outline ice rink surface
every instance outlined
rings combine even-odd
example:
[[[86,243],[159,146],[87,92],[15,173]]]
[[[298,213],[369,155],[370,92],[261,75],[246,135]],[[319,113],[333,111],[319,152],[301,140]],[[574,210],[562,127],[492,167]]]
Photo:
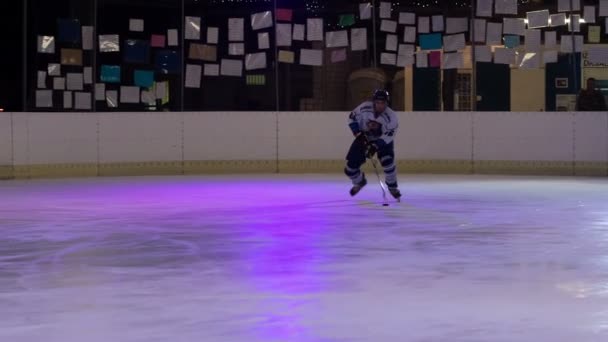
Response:
[[[20,342],[195,341],[453,341],[608,341],[608,179],[597,178],[488,177],[476,176],[400,176],[403,202],[382,208],[380,188],[372,174],[369,185],[355,199],[348,197],[349,181],[340,175],[240,176],[107,178],[97,179],[12,181],[0,182],[0,341]]]

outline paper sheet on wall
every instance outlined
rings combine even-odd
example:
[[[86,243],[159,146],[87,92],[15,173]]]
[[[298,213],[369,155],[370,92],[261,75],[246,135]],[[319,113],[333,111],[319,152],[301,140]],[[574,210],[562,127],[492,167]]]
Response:
[[[537,69],[541,67],[541,62],[540,53],[532,52],[528,52],[524,54],[523,54],[518,64],[519,68],[524,69]]]
[[[204,67],[204,75],[207,76],[219,76],[220,74],[220,65],[218,64],[205,64]]]
[[[343,28],[349,27],[354,25],[356,20],[354,14],[343,14],[339,16],[339,21],[338,25]]]
[[[381,22],[380,31],[385,32],[391,33],[395,33],[397,29],[397,22],[392,20],[382,20]]]
[[[208,27],[207,30],[207,43],[210,44],[218,44],[219,38],[219,28],[217,27]]]
[[[109,108],[117,108],[119,105],[118,99],[119,99],[118,91],[114,90],[107,90],[105,96],[106,96],[105,101],[106,99],[106,103]]]
[[[245,54],[245,47],[244,43],[229,43],[228,49],[229,55],[234,56],[241,56]]]
[[[430,17],[419,17],[418,20],[418,33],[429,33],[430,31]]]
[[[359,16],[361,20],[367,20],[371,19],[372,15],[372,4],[370,3],[362,3],[360,4],[359,5]]]
[[[482,17],[492,17],[493,13],[493,0],[477,0],[476,13],[477,16]]]
[[[151,91],[147,90],[142,90],[141,93],[141,103],[146,104],[155,104],[156,100],[155,94]]]
[[[416,27],[414,26],[406,26],[404,29],[404,40],[402,41],[409,43],[414,43],[416,40]]]
[[[49,63],[47,69],[48,75],[51,76],[61,76],[61,65],[56,63]]]
[[[457,33],[468,32],[469,28],[469,19],[465,17],[463,18],[456,18],[448,17],[446,20],[446,33],[450,34]]]
[[[202,66],[200,65],[188,64],[186,65],[185,86],[187,88],[200,88],[201,82]]]
[[[436,15],[432,16],[432,31],[435,32],[443,32],[444,30],[444,17],[441,15]]]
[[[498,14],[504,14],[517,15],[518,13],[517,0],[494,0],[495,2],[495,13]]]
[[[276,28],[277,40],[277,46],[291,46],[292,44],[292,24],[288,23],[287,24],[283,23],[279,23]]]
[[[482,43],[486,42],[486,23],[487,23],[486,19],[474,19],[474,42]]]
[[[441,33],[434,33],[432,34],[423,34],[419,36],[419,45],[422,50],[432,50],[441,49],[443,44],[442,39],[442,37]]]
[[[458,52],[454,53],[444,53],[443,58],[442,69],[455,69],[464,68],[464,56],[462,52]]]
[[[494,61],[495,64],[513,64],[513,66],[516,62],[517,53],[515,49],[503,48],[496,48],[495,50]]]
[[[243,60],[223,59],[221,61],[220,71],[221,75],[226,76],[230,76],[241,77],[243,72]]]
[[[104,101],[105,99],[106,87],[104,83],[96,83],[95,88],[95,100],[98,101]]]
[[[567,18],[565,13],[561,13],[559,14],[554,14],[550,15],[550,26],[553,27],[563,26],[567,24],[566,20]]]
[[[389,18],[391,18],[392,7],[392,3],[390,2],[380,2],[379,17],[384,19]]]
[[[410,25],[415,25],[416,23],[416,14],[413,12],[400,12],[399,14],[399,18],[398,20],[399,24]]]
[[[563,35],[561,38],[560,52],[565,53],[582,52],[583,44],[583,35],[576,35],[572,36],[568,35]]]
[[[167,32],[167,42],[168,46],[178,46],[178,30],[176,29],[168,29]]]
[[[66,86],[66,79],[63,77],[54,77],[53,80],[53,89],[56,90],[65,90]]]
[[[608,64],[608,48],[606,47],[590,47],[588,52],[587,59],[590,62],[594,64]]]
[[[164,105],[168,104],[170,101],[170,86],[169,81],[165,81],[161,82],[157,82],[155,85],[155,94],[157,99],[161,100],[161,104]]]
[[[278,21],[282,21],[291,22],[293,17],[293,10],[291,9],[281,8],[277,8],[276,13],[277,22]]]
[[[99,38],[99,51],[103,53],[107,53],[118,52],[120,51],[120,40],[119,35],[100,35]]]
[[[94,42],[93,40],[94,32],[94,28],[91,26],[82,26],[81,30],[82,38],[82,49],[85,50],[93,50],[93,46]]]
[[[61,43],[77,44],[81,42],[81,28],[79,19],[72,19],[59,18],[57,21],[58,30],[57,35],[58,42]]]
[[[443,37],[443,47],[444,51],[448,52],[452,51],[456,51],[465,49],[466,43],[465,38],[465,34],[461,33],[459,34],[451,35],[447,35]]]
[[[196,17],[186,16],[185,19],[185,39],[190,40],[199,40],[200,38],[201,24],[201,19],[200,17]],[[138,103],[139,101],[139,90],[138,92]],[[121,95],[121,100],[122,98],[122,93]]]
[[[64,91],[63,94],[63,108],[66,109],[72,109],[73,107],[73,93],[70,91]]]
[[[345,48],[341,48],[343,49],[333,50],[331,53],[331,59],[330,57],[331,63],[336,63],[345,61],[347,58],[347,52]]]
[[[261,12],[252,14],[251,17],[251,25],[253,30],[258,30],[268,28],[273,26],[273,19],[272,12],[270,11],[264,11],[266,12]]]
[[[75,109],[84,110],[89,110],[92,108],[91,93],[87,92],[75,92],[74,95],[74,100],[75,104],[74,105]]]
[[[217,59],[217,46],[209,45],[200,45],[201,47],[201,51],[200,58],[197,58],[204,61],[208,61],[215,62]],[[244,53],[244,48],[242,45],[240,46]]]
[[[38,40],[37,49],[38,53],[54,54],[55,52],[55,40],[54,36],[38,36]]]
[[[258,33],[258,49],[262,50],[271,48],[270,47],[269,34],[268,32],[262,32]]]
[[[245,69],[248,70],[252,70],[265,69],[267,66],[267,57],[266,52],[260,52],[256,53],[248,54],[245,57]]]
[[[580,15],[574,14],[570,16],[570,21],[568,26],[570,32],[580,32]]]
[[[545,37],[544,38],[544,42],[545,48],[550,49],[556,48],[557,46],[557,35],[555,31],[545,31],[544,33]]]
[[[367,29],[365,28],[354,28],[352,29],[351,30],[351,50],[354,51],[358,51],[367,50],[367,42],[368,44],[367,37]]]
[[[301,49],[300,54],[300,64],[305,65],[315,66],[319,66],[323,65],[323,50],[309,49]]]
[[[304,41],[305,39],[305,25],[301,24],[294,24],[293,27],[293,40],[300,41]]]
[[[229,41],[243,41],[244,39],[244,18],[229,18],[228,20],[229,32]]]
[[[397,55],[393,53],[389,53],[383,52],[380,57],[380,64],[387,65],[396,65],[397,59]]]
[[[549,22],[550,14],[549,10],[541,10],[539,11],[535,11],[527,12],[528,28],[540,28],[549,26]]]
[[[475,46],[475,58],[476,62],[492,62],[492,51],[490,46],[484,45],[477,45],[479,46]]]
[[[415,45],[411,44],[400,44],[399,47],[398,52],[398,56],[409,55],[413,55],[415,52]]]
[[[84,67],[83,72],[84,84],[92,84],[93,82],[93,72],[92,67]]]
[[[489,22],[487,23],[486,38],[486,44],[489,45],[502,45],[502,23],[497,23]]]
[[[140,88],[135,86],[121,86],[120,89],[120,103],[125,103],[136,104],[140,103]]]
[[[151,47],[158,48],[165,48],[166,44],[166,37],[165,35],[161,35],[153,34],[152,36],[151,34],[150,45]]]
[[[504,18],[503,21],[503,33],[505,34],[509,34],[523,36],[525,35],[525,31],[526,27],[525,19],[517,18]]]
[[[36,107],[39,108],[49,108],[53,107],[53,91],[51,90],[37,90],[36,93]]]
[[[210,61],[216,61],[217,57],[217,47],[215,46],[196,43],[191,43],[189,51],[189,59],[197,60]]]
[[[592,25],[588,26],[588,42],[591,43],[600,43],[600,39],[601,27],[599,26]]]
[[[84,86],[84,81],[83,74],[81,73],[67,73],[66,76],[67,90],[83,90]]]
[[[134,32],[144,32],[144,20],[142,19],[130,19],[129,22],[129,31]]]
[[[307,40],[310,41],[322,41],[323,39],[323,19],[321,18],[311,18],[307,19]]]
[[[295,63],[295,54],[293,51],[281,50],[279,52],[278,58],[279,62],[284,63],[292,64]]]
[[[419,68],[427,68],[428,66],[428,55],[427,51],[420,51],[416,53],[416,66]]]
[[[397,51],[398,43],[398,36],[396,35],[391,34],[387,34],[385,44],[385,49],[388,51]]]
[[[558,12],[580,11],[580,0],[558,0]],[[572,8],[570,7],[571,3],[572,1]]]
[[[413,65],[415,61],[415,56],[413,55],[398,55],[397,58],[397,64],[395,64],[399,67],[408,67]]]
[[[595,6],[584,6],[583,18],[584,18],[586,24],[595,23],[596,21],[596,17]]]
[[[63,65],[76,66],[82,66],[83,56],[82,50],[76,49],[70,49],[62,48],[61,51],[61,64]]]
[[[543,54],[543,61],[545,64],[548,63],[557,63],[558,59],[558,54],[557,50],[553,50],[549,51],[544,51]]]
[[[442,55],[440,51],[431,51],[429,54],[429,67],[436,68],[440,68],[441,66]]]
[[[608,16],[608,0],[600,0],[599,7],[599,16],[604,17]]]
[[[530,29],[526,31],[525,40],[525,44],[526,52],[540,52],[542,43],[541,42],[541,36],[542,30]]]
[[[516,48],[520,46],[520,36],[514,35],[508,35],[504,36],[504,46],[508,48]]]

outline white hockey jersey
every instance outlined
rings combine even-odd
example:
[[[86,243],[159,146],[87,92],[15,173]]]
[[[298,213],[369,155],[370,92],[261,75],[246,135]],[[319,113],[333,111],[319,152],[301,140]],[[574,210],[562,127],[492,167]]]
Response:
[[[350,127],[354,134],[362,132],[366,135],[369,141],[381,144],[388,144],[392,143],[398,128],[398,118],[396,114],[391,108],[387,106],[384,112],[378,115],[375,114],[372,101],[366,101],[350,113],[348,122]]]

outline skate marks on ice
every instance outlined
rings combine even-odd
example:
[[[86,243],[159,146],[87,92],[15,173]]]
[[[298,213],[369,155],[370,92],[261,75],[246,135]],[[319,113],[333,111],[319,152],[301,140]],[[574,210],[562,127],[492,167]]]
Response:
[[[348,186],[342,177],[322,176],[257,177],[227,177],[143,178],[0,183],[0,244],[0,339],[20,342],[45,341],[303,341],[605,341],[608,324],[607,300],[608,266],[608,189],[604,183],[562,179],[541,179],[458,177],[406,177],[402,182],[405,194],[402,203],[381,208],[381,193],[378,187],[370,187],[353,199],[348,196]]]

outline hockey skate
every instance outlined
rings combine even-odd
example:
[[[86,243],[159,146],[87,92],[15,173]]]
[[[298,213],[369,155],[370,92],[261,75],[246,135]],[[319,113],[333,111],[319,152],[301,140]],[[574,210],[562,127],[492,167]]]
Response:
[[[390,187],[389,185],[388,189],[390,193],[396,200],[400,202],[401,194],[398,188],[396,187]]]
[[[351,188],[350,193],[351,196],[354,196],[359,193],[364,186],[367,185],[367,181],[365,175],[366,174],[363,174],[363,178],[361,182],[357,184],[356,184]]]

